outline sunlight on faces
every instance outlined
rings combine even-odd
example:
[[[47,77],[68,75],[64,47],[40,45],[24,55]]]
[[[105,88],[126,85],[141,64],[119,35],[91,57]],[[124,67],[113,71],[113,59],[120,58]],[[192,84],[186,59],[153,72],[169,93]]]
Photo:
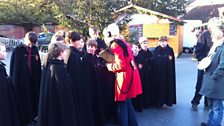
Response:
[[[83,40],[79,39],[81,40],[77,40],[74,42],[72,42],[72,45],[76,48],[78,49],[82,47],[81,42]]]
[[[169,44],[168,43],[166,40],[161,40],[159,43],[160,46],[164,48],[165,47]]]
[[[80,41],[80,47],[83,48],[84,46],[84,40],[82,38]]]
[[[0,45],[0,60],[5,60],[7,56],[6,48],[5,45],[1,44]]]
[[[87,53],[94,55],[95,54],[96,48],[94,45],[87,45]]]
[[[148,48],[148,41],[147,40],[142,42],[141,43],[141,47],[143,50],[147,50]]]
[[[212,41],[213,42],[218,42],[223,41],[223,32],[217,27],[216,27],[212,29],[212,35],[211,33]]]
[[[132,49],[134,56],[137,56],[140,49],[139,48],[137,45],[132,45]]]

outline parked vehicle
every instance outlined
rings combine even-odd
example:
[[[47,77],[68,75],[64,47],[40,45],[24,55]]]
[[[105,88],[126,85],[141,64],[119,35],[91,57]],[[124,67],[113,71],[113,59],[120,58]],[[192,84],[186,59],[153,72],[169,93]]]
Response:
[[[197,38],[196,33],[197,35],[197,30],[194,28],[201,25],[202,23],[202,21],[200,20],[184,20],[185,24],[184,25],[183,43],[183,52],[186,53],[192,53],[194,52],[194,48],[197,42]]]
[[[44,44],[47,45],[45,44],[49,44],[52,37],[54,33],[48,32],[49,33],[42,32],[38,34],[37,44],[39,47]]]
[[[48,44],[41,44],[43,45],[39,46],[39,52],[41,63],[42,66],[47,60],[48,46]]]

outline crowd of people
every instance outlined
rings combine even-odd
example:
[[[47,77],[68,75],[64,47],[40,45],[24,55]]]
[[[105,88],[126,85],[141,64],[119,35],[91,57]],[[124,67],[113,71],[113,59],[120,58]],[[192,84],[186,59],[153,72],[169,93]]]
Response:
[[[26,126],[30,124],[41,126],[104,126],[110,118],[114,118],[122,126],[137,126],[138,124],[135,114],[135,110],[140,111],[151,106],[161,107],[165,104],[169,106],[176,104],[175,83],[175,64],[173,50],[167,44],[168,39],[165,35],[160,38],[160,44],[153,53],[147,48],[148,40],[144,37],[139,40],[141,47],[137,49],[137,56],[135,50],[131,50],[136,46],[127,42],[120,34],[119,27],[115,24],[110,24],[104,31],[104,40],[100,39],[99,34],[99,28],[92,26],[89,29],[89,38],[85,43],[79,33],[74,31],[62,32],[58,32],[54,34],[48,47],[47,59],[42,65],[36,44],[37,40],[37,34],[31,31],[25,35],[24,42],[16,47],[12,52],[10,64],[10,76],[5,71],[4,65],[1,61],[1,79],[4,83],[1,94],[1,98],[7,99],[4,104],[0,103],[0,108],[5,110],[0,115],[0,124],[10,126]],[[113,61],[109,62],[99,54],[107,48],[113,55]],[[1,44],[0,56],[3,61],[6,57],[5,44]],[[170,77],[167,76],[169,72],[173,72]]]
[[[176,91],[175,58],[173,50],[168,44],[169,39],[166,35],[159,38],[158,46],[152,50],[148,48],[148,38],[142,37],[137,42],[132,45],[125,40],[120,34],[119,27],[115,24],[111,24],[103,31],[104,37],[103,41],[99,36],[99,29],[93,25],[89,29],[89,39],[85,42],[79,33],[74,31],[70,31],[63,33],[59,32],[54,34],[48,47],[47,59],[42,66],[40,58],[36,44],[37,40],[37,34],[31,31],[25,35],[24,42],[15,48],[12,53],[10,65],[10,76],[7,75],[4,62],[0,62],[0,79],[1,83],[0,94],[0,98],[4,100],[0,104],[0,125],[5,126],[26,126],[30,124],[41,126],[104,126],[112,118],[116,119],[120,126],[138,126],[138,122],[136,118],[135,111],[142,112],[144,108],[148,108],[152,106],[159,108],[176,104]],[[198,52],[201,51],[205,54],[195,53],[199,61],[208,55],[212,55],[211,65],[205,70],[199,70],[195,96],[192,101],[192,110],[196,111],[200,100],[203,95],[207,97],[208,101],[206,105],[210,108],[209,118],[208,122],[200,124],[203,126],[218,126],[221,124],[223,112],[223,101],[224,95],[222,89],[224,69],[223,59],[224,55],[223,38],[223,27],[217,27],[210,31],[205,31],[200,34],[196,48]],[[4,60],[6,56],[5,44],[0,44],[0,60]],[[113,58],[109,60],[101,55],[105,50],[109,50]],[[210,40],[205,42],[206,36]],[[214,42],[213,46],[209,42]]]

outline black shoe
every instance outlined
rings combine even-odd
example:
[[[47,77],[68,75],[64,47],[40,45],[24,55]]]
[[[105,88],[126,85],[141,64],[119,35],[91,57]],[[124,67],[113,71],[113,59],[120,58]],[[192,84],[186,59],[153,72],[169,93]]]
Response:
[[[207,123],[203,122],[202,121],[200,126],[208,126]]]
[[[204,104],[204,108],[205,110],[209,110],[209,106],[206,104]]]
[[[194,111],[198,111],[198,109],[197,104],[192,104],[192,108],[190,108]]]
[[[209,107],[208,106],[204,106],[205,111],[206,110],[209,110]]]

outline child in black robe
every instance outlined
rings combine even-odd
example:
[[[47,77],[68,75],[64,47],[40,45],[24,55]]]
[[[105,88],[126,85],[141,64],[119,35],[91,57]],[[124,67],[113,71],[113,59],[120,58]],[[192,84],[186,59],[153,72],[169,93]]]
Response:
[[[76,126],[78,125],[77,118],[77,112],[74,103],[73,99],[74,100],[72,92],[71,83],[70,77],[66,69],[66,66],[63,61],[64,54],[63,54],[66,47],[63,43],[56,42],[50,44],[49,47],[48,51],[49,55],[51,58],[49,59],[47,64],[45,70],[43,70],[43,74],[41,82],[42,88],[41,86],[40,97],[39,105],[38,118],[38,125],[41,126]]]
[[[102,63],[95,53],[97,49],[97,43],[95,39],[89,39],[86,44],[87,52],[87,54],[83,56],[82,62],[83,64],[84,75],[86,79],[85,78],[86,87],[89,91],[91,94],[91,98],[90,100],[94,118],[95,126],[104,126],[106,121],[105,113],[106,101],[105,102],[104,97],[106,94],[104,93],[106,84],[104,83],[103,82],[101,78],[103,75],[103,69],[106,68]]]
[[[67,66],[66,68],[68,72],[72,78],[72,88],[73,96],[77,97],[79,115],[78,118],[79,116],[78,123],[79,121],[79,126],[93,126],[94,122],[92,110],[90,103],[90,95],[91,95],[87,88],[88,86],[82,81],[86,79],[83,75],[84,69],[83,71],[82,64],[82,55],[80,51],[79,50],[81,46],[81,38],[80,34],[74,31],[69,31],[71,32],[67,32],[66,35],[65,39],[69,45],[69,48],[65,50],[65,56],[64,61]]]
[[[155,96],[154,94],[153,77],[153,55],[151,51],[149,50],[148,46],[148,42],[147,38],[143,37],[142,36],[139,40],[139,41],[141,48],[138,55],[138,60],[137,62],[141,79],[143,92],[142,94],[143,106],[144,108],[148,108],[149,106],[154,105],[154,100]]]
[[[156,47],[154,51],[154,68],[155,90],[154,88],[155,94],[155,104],[159,107],[163,107],[163,105],[171,106],[174,104],[176,104],[176,84],[175,65],[175,59],[173,50],[168,44],[168,38],[165,36],[161,36],[159,40],[159,46]]]
[[[0,107],[0,126],[22,126],[21,120],[20,118],[18,106],[17,101],[12,83],[10,81],[9,77],[6,72],[5,65],[1,60],[5,60],[7,55],[5,45],[4,46],[1,42],[0,44],[0,83],[0,100],[1,98]]]
[[[10,67],[10,77],[12,80],[13,85],[15,88],[16,96],[17,96],[21,111],[21,116],[25,125],[29,124],[37,115],[38,104],[39,96],[39,92],[41,76],[41,63],[39,53],[37,48],[35,45],[37,41],[37,35],[33,32],[31,31],[26,34],[24,39],[24,43],[17,46],[13,51],[11,56]]]

